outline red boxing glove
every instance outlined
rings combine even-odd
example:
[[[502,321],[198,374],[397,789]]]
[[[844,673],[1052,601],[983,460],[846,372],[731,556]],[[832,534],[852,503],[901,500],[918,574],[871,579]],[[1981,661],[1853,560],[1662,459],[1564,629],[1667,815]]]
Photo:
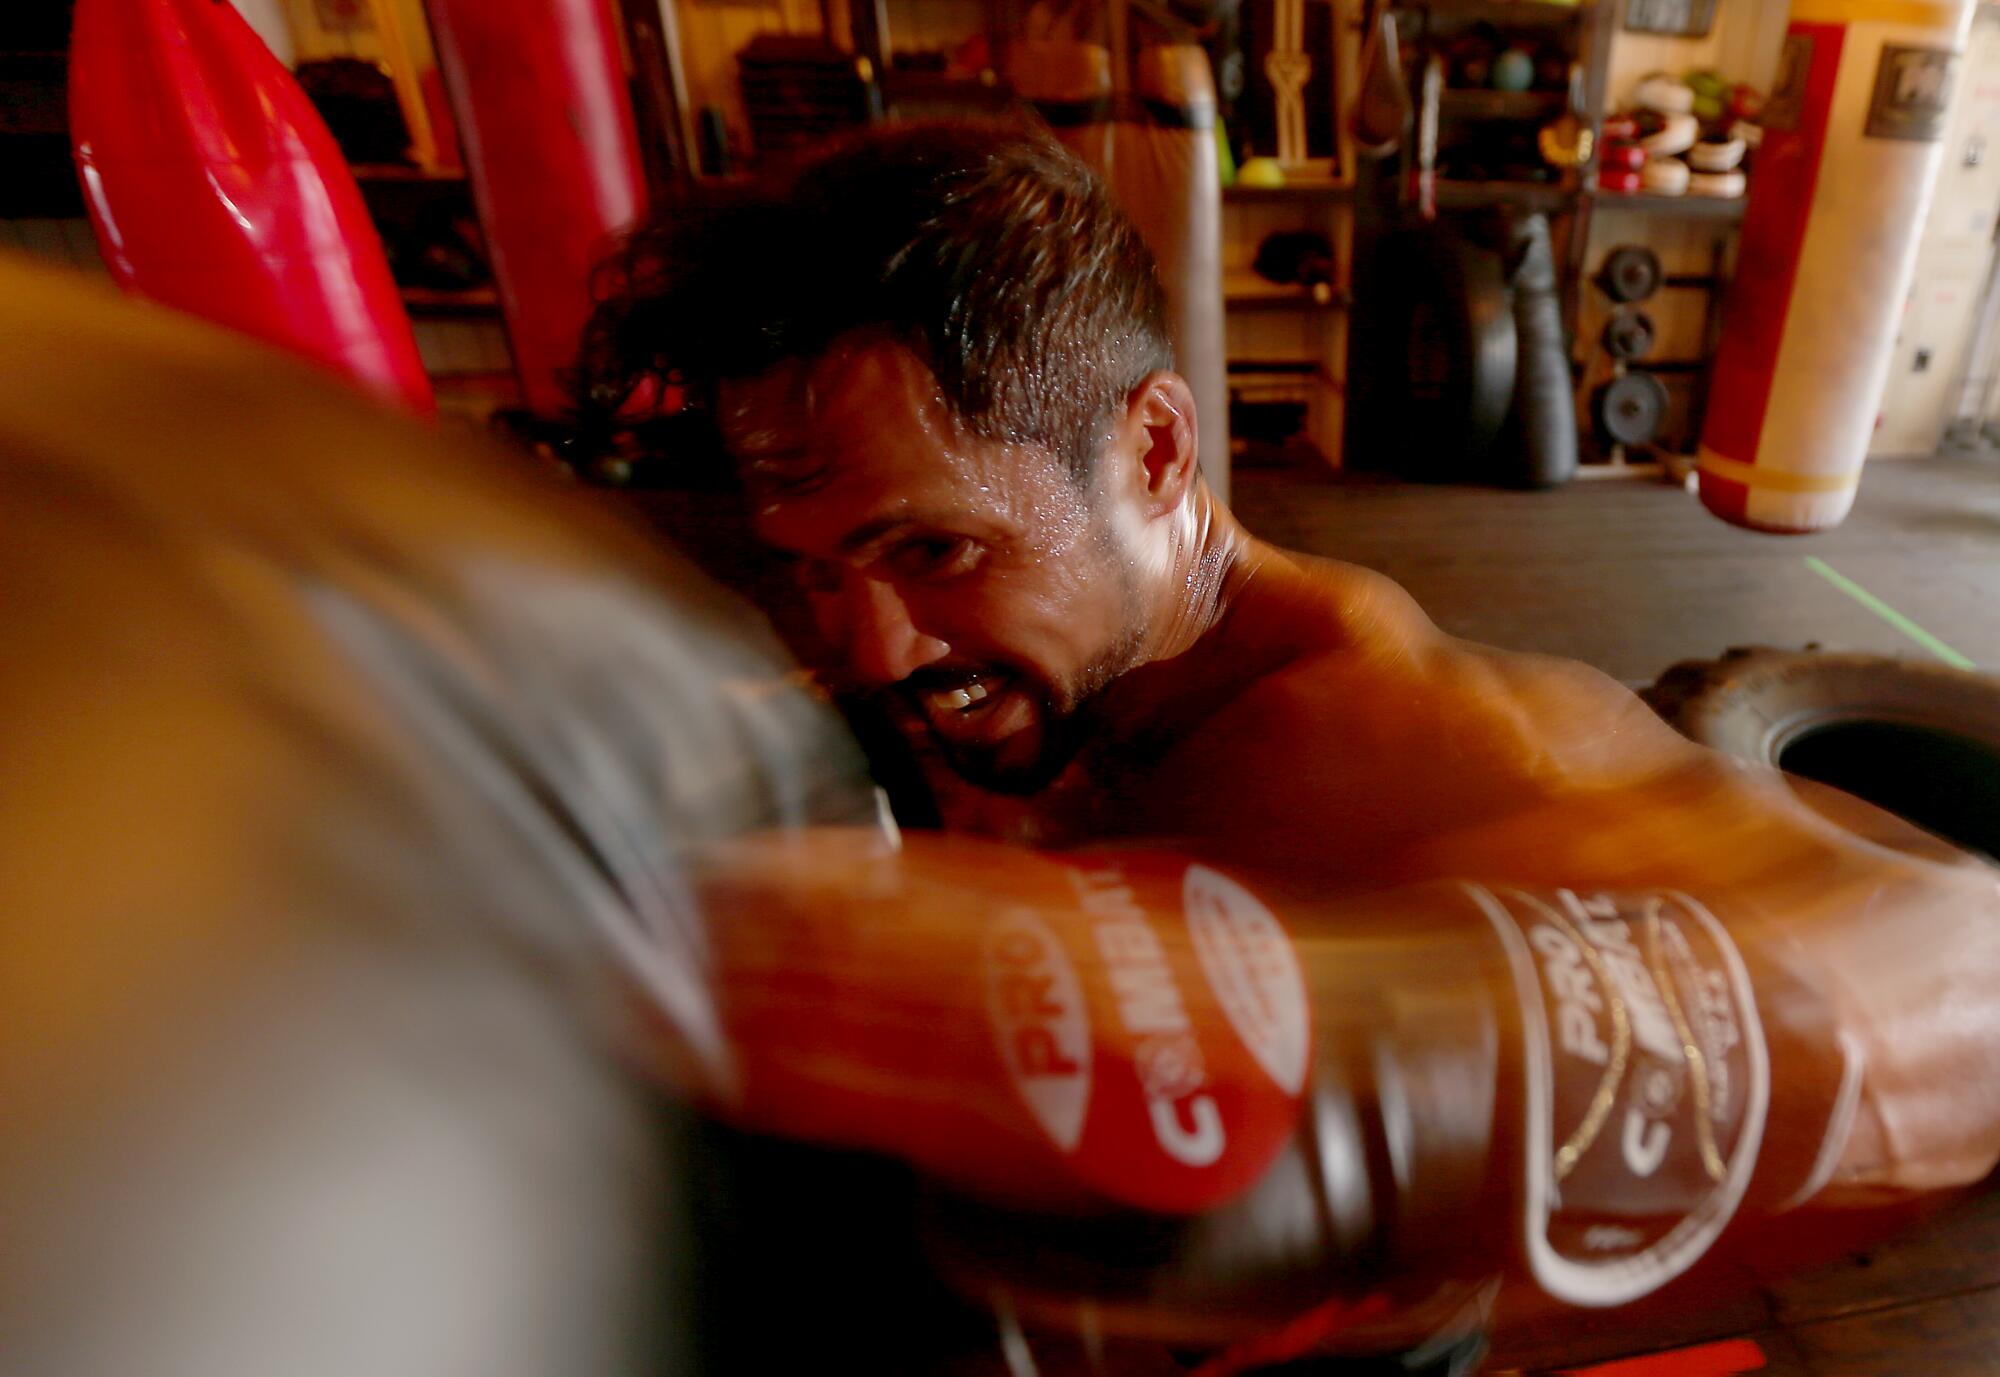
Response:
[[[1293,1133],[1310,1054],[1306,984],[1289,940],[1267,908],[1227,876],[1162,855],[1104,857],[1065,864],[978,843],[929,838],[898,854],[873,835],[824,833],[743,844],[709,872],[703,900],[714,920],[718,989],[736,1056],[731,1117],[793,1136],[891,1151],[989,1196],[1048,1204],[1112,1203],[1170,1214],[1196,1213],[1240,1194],[1261,1176]],[[1005,879],[1002,903],[964,887]]]
[[[757,1128],[905,1157],[951,1184],[936,1216],[939,1260],[975,1295],[1001,1284],[1042,1323],[1067,1324],[1083,1301],[1130,1332],[1202,1343],[1251,1335],[1343,1289],[1428,1294],[1442,1283],[1501,1270],[1570,1305],[1618,1305],[1654,1291],[1701,1260],[1740,1208],[1784,1209],[1824,1186],[1848,1137],[1863,1067],[1790,931],[1736,912],[1734,931],[1689,895],[1548,893],[1449,883],[1306,905],[1284,901],[1285,924],[1243,883],[1160,852],[1052,858],[959,840],[912,838],[903,848],[823,833],[737,845],[714,860],[701,885],[716,946],[715,985],[737,1062],[723,1112]]]

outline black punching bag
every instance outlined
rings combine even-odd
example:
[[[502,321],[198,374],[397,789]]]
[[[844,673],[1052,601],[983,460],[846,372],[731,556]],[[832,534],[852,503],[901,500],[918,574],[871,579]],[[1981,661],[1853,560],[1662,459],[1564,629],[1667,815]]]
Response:
[[[1573,478],[1578,464],[1578,441],[1571,373],[1557,289],[1558,282],[1547,217],[1537,212],[1517,219],[1510,229],[1508,255],[1518,350],[1514,397],[1503,437],[1496,477],[1509,485],[1533,488],[1553,487]]]

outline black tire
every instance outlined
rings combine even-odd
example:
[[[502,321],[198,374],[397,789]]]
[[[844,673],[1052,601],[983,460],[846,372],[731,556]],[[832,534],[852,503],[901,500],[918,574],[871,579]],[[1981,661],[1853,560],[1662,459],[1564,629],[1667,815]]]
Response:
[[[1367,333],[1369,344],[1390,364],[1384,395],[1375,399],[1368,439],[1370,452],[1388,458],[1402,476],[1427,481],[1451,481],[1477,476],[1509,411],[1515,388],[1518,351],[1516,323],[1500,255],[1437,227],[1424,225],[1388,233],[1375,249],[1369,279],[1382,292]]]
[[[1667,721],[1695,741],[1744,759],[1765,763],[1860,797],[1962,847],[2000,858],[2000,678],[1934,664],[1861,654],[1740,648],[1716,662],[1688,662],[1669,669],[1645,696]]]

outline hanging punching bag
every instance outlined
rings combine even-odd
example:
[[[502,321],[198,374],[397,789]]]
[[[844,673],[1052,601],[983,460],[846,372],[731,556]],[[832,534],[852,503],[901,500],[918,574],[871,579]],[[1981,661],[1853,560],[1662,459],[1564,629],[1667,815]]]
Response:
[[[614,31],[602,0],[428,0],[428,13],[457,121],[526,405],[536,416],[557,417],[569,402],[560,375],[573,366],[584,322],[591,310],[590,277],[618,234],[637,221],[645,199],[637,141]]]
[[[1780,75],[1762,118],[1767,130],[1750,189],[1736,271],[1725,306],[1726,329],[1715,363],[1699,458],[1701,499],[1712,512],[1736,524],[1784,533],[1818,530],[1840,523],[1852,504],[1878,410],[1936,174],[1953,78],[1973,7],[1971,0],[1794,0]]]
[[[1578,462],[1578,441],[1567,340],[1562,323],[1557,273],[1547,217],[1539,212],[1521,217],[1509,228],[1512,302],[1517,344],[1517,370],[1511,410],[1505,423],[1509,444],[1497,476],[1503,481],[1520,487],[1545,488],[1562,484],[1574,477]]]
[[[1221,187],[1215,140],[1217,98],[1206,52],[1196,45],[1155,45],[1142,50],[1135,61],[1135,99],[1121,100],[1115,92],[1109,51],[1099,44],[1049,39],[1016,41],[1008,50],[1009,75],[1019,94],[1033,105],[1059,140],[1103,177],[1155,256],[1168,299],[1168,325],[1179,370],[1195,396],[1202,472],[1216,495],[1227,501],[1229,448],[1225,321],[1221,276]]]
[[[1054,39],[1019,39],[1009,45],[1007,56],[1009,78],[1018,96],[1032,105],[1061,143],[1102,174],[1108,174],[1112,165],[1112,126],[1113,82],[1109,50],[1100,44]]]
[[[297,84],[226,0],[77,0],[68,77],[73,154],[99,248],[113,278],[126,289],[303,354],[353,379],[386,400],[427,414],[434,403],[410,325],[353,176],[326,127]]]
[[[1229,449],[1226,343],[1222,281],[1221,189],[1215,139],[1217,96],[1206,52],[1195,44],[1151,46],[1140,51],[1135,64],[1135,89],[1140,107],[1116,121],[1110,181],[1118,199],[1157,258],[1167,293],[1169,325],[1178,371],[1186,378],[1195,399],[1202,469],[1210,487],[1227,502]]]

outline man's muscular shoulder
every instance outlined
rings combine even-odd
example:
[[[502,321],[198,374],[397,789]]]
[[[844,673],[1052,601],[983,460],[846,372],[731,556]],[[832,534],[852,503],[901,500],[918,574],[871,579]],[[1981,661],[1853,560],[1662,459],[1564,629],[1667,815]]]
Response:
[[[1419,605],[1399,584],[1381,574],[1354,564],[1269,549],[1237,607],[1236,619],[1253,625],[1251,634],[1284,641],[1300,658],[1328,652],[1392,656],[1440,634]]]
[[[1629,690],[1583,663],[1477,645],[1443,633],[1404,589],[1383,575],[1351,565],[1288,555],[1289,570],[1271,586],[1300,627],[1311,627],[1296,656],[1247,690],[1239,707],[1304,734],[1362,729],[1397,739],[1419,730],[1435,745],[1480,756],[1499,755],[1514,771],[1551,776],[1650,769],[1686,757],[1692,749],[1659,722]]]
[[[1284,639],[1287,654],[1275,660],[1242,653],[1245,676],[1233,696],[1182,739],[1154,777],[1160,795],[1184,800],[1203,816],[1186,824],[1249,845],[1256,858],[1287,866],[1330,863],[1352,870],[1441,831],[1479,826],[1559,797],[1628,785],[1666,772],[1702,754],[1658,722],[1628,690],[1581,664],[1478,647],[1442,634],[1403,589],[1381,575],[1351,566],[1289,558],[1258,572],[1255,608],[1234,631],[1251,644],[1267,633]]]

